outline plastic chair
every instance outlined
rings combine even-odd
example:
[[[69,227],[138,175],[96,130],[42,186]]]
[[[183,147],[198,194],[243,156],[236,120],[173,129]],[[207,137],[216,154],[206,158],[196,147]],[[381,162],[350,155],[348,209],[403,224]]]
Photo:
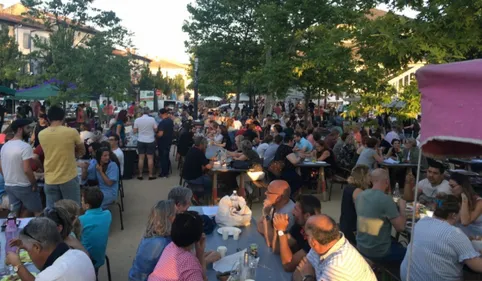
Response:
[[[108,205],[105,209],[109,209],[109,212],[112,206],[117,205],[119,210],[120,220],[121,226],[121,230],[124,230],[123,217],[122,212],[123,212],[120,202],[116,199],[115,201]]]

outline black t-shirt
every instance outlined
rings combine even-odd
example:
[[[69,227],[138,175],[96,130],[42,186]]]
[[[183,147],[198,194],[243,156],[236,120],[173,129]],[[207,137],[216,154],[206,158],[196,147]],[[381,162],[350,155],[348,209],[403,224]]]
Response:
[[[296,241],[298,248],[304,250],[306,254],[308,254],[311,248],[309,245],[306,234],[305,233],[303,228],[297,224],[294,224],[289,233],[290,233],[291,237]]]
[[[295,166],[286,158],[289,154],[293,153],[293,149],[290,147],[284,144],[281,144],[278,148],[275,154],[273,161],[284,161],[285,165],[283,171],[289,170],[291,169],[295,169]]]
[[[171,118],[166,118],[161,121],[158,126],[158,131],[164,131],[163,136],[158,139],[158,144],[159,146],[164,145],[171,145],[173,136],[174,126],[173,122]]]
[[[251,142],[258,136],[257,133],[252,130],[248,129],[249,130],[246,130],[243,134],[244,139],[247,140],[251,141]]]
[[[209,160],[206,158],[205,153],[196,147],[191,147],[188,152],[185,159],[182,173],[182,177],[186,180],[195,180],[203,175],[203,166],[209,164]]]
[[[34,131],[35,136],[34,147],[36,147],[40,144],[39,142],[39,138],[38,136],[41,131],[48,127],[48,125],[44,126],[42,126],[38,124],[37,124]]]
[[[178,143],[178,153],[182,156],[186,156],[188,151],[192,147],[193,143],[193,138],[194,134],[190,131],[185,131],[180,135]]]

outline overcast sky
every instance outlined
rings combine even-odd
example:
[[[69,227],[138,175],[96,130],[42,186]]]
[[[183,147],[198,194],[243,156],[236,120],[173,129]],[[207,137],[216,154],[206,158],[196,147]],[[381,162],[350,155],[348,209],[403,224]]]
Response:
[[[183,21],[189,17],[186,7],[190,0],[95,0],[94,5],[95,7],[106,10],[113,10],[123,21],[123,25],[135,34],[133,40],[139,54],[168,59],[183,63],[188,63],[188,56],[185,52],[184,41],[187,40],[187,35],[182,32]],[[20,2],[19,0],[0,0],[1,3],[7,6]],[[413,16],[414,12],[404,11],[404,15]],[[386,7],[381,6],[380,8],[386,10]]]

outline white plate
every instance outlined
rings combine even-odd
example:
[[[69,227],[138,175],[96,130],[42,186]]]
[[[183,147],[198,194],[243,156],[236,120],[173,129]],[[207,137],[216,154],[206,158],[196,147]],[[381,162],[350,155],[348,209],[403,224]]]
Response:
[[[235,232],[241,233],[243,231],[239,228],[235,227],[221,227],[219,228],[218,228],[217,232],[222,235],[223,231],[223,229],[227,229],[229,234],[229,236],[233,236]]]

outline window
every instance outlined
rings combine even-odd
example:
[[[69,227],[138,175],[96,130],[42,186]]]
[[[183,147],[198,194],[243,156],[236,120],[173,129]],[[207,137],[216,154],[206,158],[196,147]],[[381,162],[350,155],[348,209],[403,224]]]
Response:
[[[24,49],[30,49],[31,47],[31,38],[30,33],[24,33],[23,36],[23,44],[22,44]]]

